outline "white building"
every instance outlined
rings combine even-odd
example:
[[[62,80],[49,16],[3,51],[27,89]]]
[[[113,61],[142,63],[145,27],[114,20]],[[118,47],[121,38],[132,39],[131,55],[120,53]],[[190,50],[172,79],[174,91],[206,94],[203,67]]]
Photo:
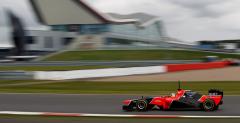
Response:
[[[236,39],[237,40],[225,40],[209,41],[199,41],[198,48],[205,50],[216,50],[220,51],[233,52],[240,52],[240,40]]]
[[[71,44],[73,39],[76,38],[76,33],[72,32],[53,31],[46,29],[41,29],[43,30],[38,29],[38,30],[31,29],[26,31],[27,32],[26,41],[26,49],[27,51],[36,52],[52,52],[62,50],[66,48],[69,44]]]
[[[164,25],[160,18],[158,17],[142,13],[137,13],[126,15],[113,14],[113,13],[108,14],[102,13],[98,11],[94,8],[82,0],[30,0],[32,6],[38,18],[39,22],[50,27],[52,31],[48,30],[44,32],[45,31],[35,31],[33,30],[29,32],[28,43],[28,50],[45,51],[55,51],[67,48],[72,49],[99,49],[111,47],[127,47],[131,46],[140,47],[164,47],[183,46],[190,47],[192,46],[174,39],[167,36]]]
[[[52,52],[67,49],[100,49],[104,48],[127,47],[192,47],[192,45],[179,41],[176,39],[168,37],[166,30],[163,23],[159,17],[154,16],[142,13],[135,13],[127,15],[123,15],[111,13],[106,14],[98,11],[94,8],[82,0],[29,0],[39,20],[39,22],[47,28],[40,29],[26,29],[26,33],[27,37],[26,47],[27,51],[34,52]],[[11,35],[12,31],[7,19],[6,15],[7,14],[0,10],[0,16],[5,19],[0,19],[0,48],[6,48],[8,49],[14,47]]]

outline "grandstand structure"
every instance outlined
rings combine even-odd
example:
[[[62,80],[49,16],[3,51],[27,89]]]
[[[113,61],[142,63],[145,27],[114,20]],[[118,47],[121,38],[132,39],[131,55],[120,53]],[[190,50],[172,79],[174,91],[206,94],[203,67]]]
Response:
[[[53,37],[51,38],[41,38],[46,40],[40,41],[36,41],[39,45],[37,49],[39,50],[43,49],[47,50],[47,49],[51,50],[72,49],[78,50],[79,49],[101,49],[108,48],[131,47],[161,47],[188,46],[193,46],[186,43],[182,42],[168,36],[165,29],[163,21],[159,17],[143,13],[136,13],[124,15],[113,13],[103,13],[99,11],[84,0],[30,0],[31,5],[32,5],[35,12],[39,21],[42,25],[46,25],[50,27],[48,31],[52,33],[56,32],[65,32],[66,34],[71,33],[71,36],[64,36],[60,33],[59,33],[58,38]],[[38,39],[36,38],[32,38],[39,35],[44,36],[42,30],[38,32],[35,29],[34,34],[36,35],[29,35],[31,39]],[[30,44],[36,47],[37,44]],[[31,40],[31,43],[36,42]],[[44,43],[38,43],[40,42],[46,42]],[[50,35],[46,36],[49,37]],[[52,45],[45,45],[50,44]]]

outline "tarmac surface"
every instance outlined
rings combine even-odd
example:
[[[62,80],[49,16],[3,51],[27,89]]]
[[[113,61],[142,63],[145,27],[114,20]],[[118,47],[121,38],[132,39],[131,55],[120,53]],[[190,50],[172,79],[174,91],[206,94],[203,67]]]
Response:
[[[125,114],[140,115],[138,114],[145,115],[190,115],[209,116],[240,116],[240,96],[224,96],[224,103],[219,110],[214,112],[194,111],[160,111],[138,112],[124,112],[121,108],[123,100],[128,99],[140,98],[142,96],[130,95],[66,95],[44,94],[0,94],[0,111],[15,111],[38,112],[50,112],[73,113],[82,113],[105,114]]]
[[[240,122],[240,119],[139,119],[117,118],[58,118],[40,117],[4,117],[6,118],[1,118],[0,121],[2,123],[215,123],[238,123]]]

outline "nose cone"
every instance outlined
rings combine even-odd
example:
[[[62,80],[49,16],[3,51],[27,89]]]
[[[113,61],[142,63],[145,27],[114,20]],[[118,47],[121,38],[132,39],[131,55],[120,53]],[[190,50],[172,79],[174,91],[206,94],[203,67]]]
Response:
[[[130,104],[132,100],[124,100],[123,103],[123,105],[130,105]]]

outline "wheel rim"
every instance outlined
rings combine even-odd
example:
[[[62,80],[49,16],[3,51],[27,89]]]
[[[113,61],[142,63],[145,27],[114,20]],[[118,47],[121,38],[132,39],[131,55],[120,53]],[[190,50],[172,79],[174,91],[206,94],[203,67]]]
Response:
[[[141,110],[145,109],[146,105],[145,102],[139,102],[138,104],[138,108]]]
[[[212,103],[210,102],[206,102],[205,105],[205,109],[210,110],[214,107]]]

